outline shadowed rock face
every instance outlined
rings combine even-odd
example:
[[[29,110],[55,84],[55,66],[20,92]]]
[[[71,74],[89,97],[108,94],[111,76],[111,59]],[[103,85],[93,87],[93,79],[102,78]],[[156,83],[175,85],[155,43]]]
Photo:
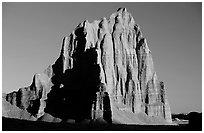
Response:
[[[122,110],[133,114],[144,113],[148,116],[163,118],[168,122],[171,122],[171,114],[164,84],[162,81],[158,81],[156,73],[154,69],[151,53],[147,45],[146,41],[142,36],[139,26],[135,23],[133,18],[130,13],[129,14],[125,8],[120,8],[117,12],[111,15],[109,20],[105,18],[90,23],[87,21],[81,22],[70,35],[70,36],[63,39],[61,52],[59,57],[54,64],[49,66],[42,74],[35,74],[31,86],[19,89],[17,92],[13,92],[6,95],[6,100],[22,109],[26,110],[31,114],[37,118],[39,118],[46,113],[63,120],[73,119],[79,122],[85,119],[98,119],[102,118],[110,123],[116,119],[116,114]],[[119,122],[126,124],[125,120]]]

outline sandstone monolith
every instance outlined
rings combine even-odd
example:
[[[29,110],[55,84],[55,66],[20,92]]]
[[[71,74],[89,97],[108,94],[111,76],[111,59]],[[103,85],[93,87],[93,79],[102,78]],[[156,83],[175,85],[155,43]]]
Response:
[[[79,24],[71,34],[63,39],[60,55],[53,65],[50,66],[40,74],[35,74],[32,83],[29,87],[22,88],[15,92],[10,93],[6,95],[6,100],[12,104],[28,112],[33,116],[37,118],[42,118],[45,113],[62,120],[62,121],[73,120],[77,123],[87,119],[92,120],[102,119],[110,123],[114,122],[126,124],[148,124],[142,118],[148,119],[154,122],[153,118],[155,118],[155,124],[158,124],[157,119],[164,119],[165,122],[159,124],[171,123],[171,113],[166,91],[166,88],[163,82],[158,80],[154,67],[151,52],[148,47],[146,39],[142,35],[140,28],[135,22],[131,14],[124,8],[119,8],[115,13],[111,15],[109,19],[104,18],[90,23],[87,20]]]

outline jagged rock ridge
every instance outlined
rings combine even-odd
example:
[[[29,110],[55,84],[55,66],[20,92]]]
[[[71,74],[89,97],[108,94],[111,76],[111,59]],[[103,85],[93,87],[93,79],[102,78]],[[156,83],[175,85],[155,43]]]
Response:
[[[139,26],[135,22],[130,13],[129,14],[125,8],[119,8],[117,12],[111,15],[109,20],[105,18],[89,23],[87,20],[79,24],[69,37],[64,37],[62,44],[61,52],[59,57],[54,64],[49,66],[42,74],[35,74],[32,83],[29,87],[22,88],[15,92],[10,93],[6,95],[6,100],[12,104],[28,112],[36,118],[41,118],[45,113],[61,119],[65,121],[69,119],[73,119],[77,122],[87,119],[93,120],[102,118],[110,123],[116,121],[119,123],[130,124],[147,124],[144,122],[139,122],[135,120],[131,120],[127,117],[138,117],[138,119],[142,116],[158,119],[165,119],[165,121],[171,123],[171,114],[166,93],[166,90],[163,82],[158,80],[154,68],[151,54],[146,41],[142,36]],[[124,119],[117,118],[122,114],[123,114]]]

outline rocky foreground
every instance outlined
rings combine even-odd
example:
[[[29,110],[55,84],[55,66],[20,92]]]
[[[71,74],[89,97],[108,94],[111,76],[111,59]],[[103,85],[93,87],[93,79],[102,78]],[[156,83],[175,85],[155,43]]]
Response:
[[[135,22],[130,13],[129,14],[125,8],[121,8],[111,15],[109,19],[104,18],[90,23],[87,20],[79,24],[71,34],[63,39],[61,51],[57,60],[40,74],[35,74],[31,85],[10,93],[3,95],[3,110],[2,115],[7,118],[14,118],[35,121],[75,123],[87,122],[90,123],[99,120],[106,123],[121,124],[157,125],[168,125],[172,123],[170,107],[167,99],[166,88],[163,82],[158,80],[154,67],[151,52],[148,47],[147,42],[143,37],[139,27]]]

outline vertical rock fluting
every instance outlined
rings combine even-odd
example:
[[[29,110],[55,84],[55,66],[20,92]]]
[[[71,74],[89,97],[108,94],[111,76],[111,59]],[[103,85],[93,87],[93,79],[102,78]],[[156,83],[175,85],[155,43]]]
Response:
[[[47,68],[42,74],[35,74],[32,85],[28,87],[19,89],[19,91],[8,94],[6,100],[20,108],[25,109],[30,113],[38,118],[44,114],[45,112],[57,117],[64,119],[70,118],[79,121],[86,119],[95,119],[102,118],[108,122],[111,123],[117,112],[114,108],[125,110],[134,114],[145,113],[149,116],[160,117],[164,118],[167,122],[171,122],[171,113],[167,98],[165,86],[162,81],[158,81],[154,67],[151,54],[146,41],[142,36],[139,26],[135,23],[133,18],[130,13],[129,14],[125,8],[120,8],[117,12],[111,15],[109,20],[105,18],[95,21],[92,23],[85,21],[79,24],[69,37],[65,37],[63,40],[61,52],[59,57],[55,63]]]

